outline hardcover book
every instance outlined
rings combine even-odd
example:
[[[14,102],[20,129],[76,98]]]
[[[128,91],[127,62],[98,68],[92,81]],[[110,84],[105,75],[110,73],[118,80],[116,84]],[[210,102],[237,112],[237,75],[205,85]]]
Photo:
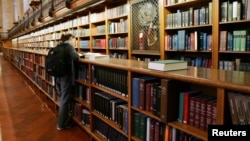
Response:
[[[158,70],[161,71],[167,71],[176,70],[187,69],[187,63],[186,61],[178,60],[161,60],[157,61],[152,61],[148,62],[148,69]]]

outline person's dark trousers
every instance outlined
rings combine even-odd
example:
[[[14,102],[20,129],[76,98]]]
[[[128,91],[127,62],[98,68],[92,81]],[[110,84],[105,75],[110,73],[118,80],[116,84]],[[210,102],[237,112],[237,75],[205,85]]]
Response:
[[[71,96],[70,98],[71,88],[71,76],[69,75],[64,75],[66,76],[58,77],[56,79],[56,89],[59,95],[60,99],[59,115],[58,119],[58,123],[57,127],[61,128],[65,128],[67,126],[69,119],[69,107]]]

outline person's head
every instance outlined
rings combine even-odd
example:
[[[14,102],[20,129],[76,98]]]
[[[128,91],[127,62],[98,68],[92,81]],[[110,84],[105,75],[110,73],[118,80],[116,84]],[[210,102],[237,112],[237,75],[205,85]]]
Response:
[[[70,33],[66,34],[62,34],[61,37],[61,41],[63,42],[67,41],[73,45],[75,44],[75,36]]]

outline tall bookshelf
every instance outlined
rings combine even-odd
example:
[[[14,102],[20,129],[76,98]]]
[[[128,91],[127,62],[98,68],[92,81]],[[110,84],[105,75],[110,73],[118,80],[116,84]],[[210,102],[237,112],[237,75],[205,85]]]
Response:
[[[125,58],[129,59],[112,59],[109,61],[91,61],[82,59],[78,63],[78,68],[73,106],[74,116],[74,120],[91,136],[92,140],[104,140],[112,134],[118,135],[121,139],[138,141],[143,140],[144,137],[137,133],[136,122],[140,116],[153,121],[158,130],[176,130],[190,135],[203,140],[207,140],[207,135],[206,131],[197,127],[177,121],[178,114],[177,113],[179,93],[176,93],[177,97],[172,97],[175,103],[167,106],[175,107],[176,112],[169,112],[174,118],[165,121],[158,115],[143,108],[139,108],[133,105],[133,78],[139,78],[143,76],[149,76],[157,78],[158,80],[167,79],[172,79],[187,86],[190,89],[202,91],[202,95],[212,96],[217,99],[216,103],[217,113],[213,124],[232,124],[228,118],[229,108],[227,101],[227,94],[232,91],[249,95],[250,91],[249,86],[249,82],[245,79],[249,77],[249,70],[236,69],[220,68],[220,61],[230,61],[236,64],[237,59],[241,64],[249,63],[249,50],[224,50],[220,48],[224,37],[220,36],[222,31],[227,31],[227,33],[232,33],[237,30],[249,30],[248,25],[250,21],[247,14],[244,16],[240,14],[240,18],[235,20],[224,20],[224,9],[222,5],[226,2],[229,3],[243,2],[237,0],[228,2],[224,0],[208,0],[204,1],[198,0],[186,0],[174,2],[170,0],[154,0],[153,3],[158,9],[157,13],[158,17],[153,21],[155,25],[159,22],[158,26],[151,26],[147,24],[140,23],[135,15],[139,14],[141,6],[149,6],[152,1],[146,0],[130,0],[118,1],[106,0],[92,6],[80,9],[77,12],[72,9],[72,14],[65,12],[65,16],[32,30],[27,28],[12,39],[12,44],[13,48],[4,48],[4,54],[31,81],[58,106],[57,98],[54,92],[54,82],[53,78],[47,75],[44,70],[44,62],[46,58],[47,51],[58,43],[62,33],[73,33],[76,37],[76,50],[80,52],[99,52],[112,55],[116,58]],[[159,59],[182,59],[193,60],[188,70],[172,72],[163,72],[153,71],[146,69],[147,64],[143,61],[134,61],[140,58],[145,58],[139,60],[147,60],[145,57],[150,60]],[[125,126],[119,121],[115,120],[110,117],[110,111],[103,111],[98,102],[104,102],[104,96],[109,101],[107,97],[120,100],[123,103],[118,109],[125,112],[127,119]],[[139,41],[140,29],[144,29],[148,32],[152,30],[157,34],[158,45],[150,46],[140,50]],[[189,16],[194,16],[197,11],[200,11],[200,22],[193,19],[191,24]],[[191,37],[196,36],[197,46],[193,48],[188,44]],[[98,125],[105,127],[111,133],[108,134],[102,129]],[[83,111],[84,119],[81,118],[81,113],[77,112],[77,108]],[[246,49],[247,47],[249,33],[246,34]],[[170,46],[169,42],[170,38],[175,44]],[[78,1],[74,1],[72,5],[79,5]],[[205,62],[206,66],[196,65]],[[201,39],[205,42],[201,47]],[[125,90],[118,86],[125,86]],[[118,46],[118,39],[121,43]],[[106,93],[105,96],[99,93]]]
[[[147,69],[147,63],[142,61],[119,59],[114,58],[109,60],[90,61],[86,59],[82,59],[78,62],[76,76],[76,82],[74,94],[74,101],[72,104],[73,118],[90,136],[94,140],[104,140],[108,138],[112,140],[111,133],[122,139],[139,141],[144,139],[146,134],[140,132],[138,135],[138,130],[147,133],[150,121],[155,124],[151,125],[162,132],[155,131],[150,134],[158,135],[161,139],[165,135],[167,131],[173,132],[173,128],[180,133],[184,133],[196,138],[206,141],[208,136],[207,131],[203,126],[197,125],[193,125],[179,121],[180,93],[192,90],[200,91],[203,98],[211,98],[216,112],[213,118],[213,124],[223,124],[228,125],[232,124],[229,111],[228,99],[228,93],[243,94],[248,97],[250,92],[249,81],[246,79],[250,77],[250,72],[244,72],[215,69],[194,67],[190,67],[186,70],[173,71],[167,72],[155,71]],[[46,55],[42,54],[15,49],[8,49],[4,48],[4,53],[17,68],[32,82],[58,106],[57,98],[53,90],[53,78],[48,77],[44,71],[44,66],[43,62]],[[137,91],[140,97],[138,100],[134,91],[138,88],[135,84],[134,80],[139,78],[140,82],[144,78],[149,78],[153,77],[153,81],[149,81],[144,84],[146,90],[149,83],[155,89],[156,99],[157,101],[157,91],[159,91],[158,96],[159,98],[157,104],[153,106],[153,111],[147,108],[147,93],[145,93],[145,100],[141,100],[141,92]],[[114,108],[118,117],[120,110],[121,112],[120,119],[114,116]],[[145,124],[138,123],[138,120],[143,120]],[[142,102],[145,104],[144,108],[140,107]],[[168,92],[164,91],[165,86],[167,87]],[[136,100],[139,106],[134,105]],[[111,103],[119,105],[115,107]],[[165,113],[166,117],[160,116]],[[170,107],[166,109],[162,107]],[[141,125],[144,128],[140,129]],[[165,93],[167,97],[164,98]],[[168,85],[165,84],[167,81]]]

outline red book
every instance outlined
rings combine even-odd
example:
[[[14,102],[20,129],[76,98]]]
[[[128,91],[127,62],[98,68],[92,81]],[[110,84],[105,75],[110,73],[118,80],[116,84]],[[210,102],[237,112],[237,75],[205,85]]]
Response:
[[[153,91],[153,83],[147,83],[146,86],[146,99],[145,103],[146,101],[145,106],[145,110],[147,111],[151,111],[150,108],[151,107],[152,107],[151,103],[152,104],[151,102],[152,101],[151,98],[153,97],[151,97],[153,94],[152,95]]]
[[[195,100],[195,108],[194,123],[194,127],[195,127],[199,128],[200,124],[201,110],[201,99],[205,97],[208,97],[204,95],[200,96],[202,97],[197,97]]]
[[[217,103],[217,101],[215,98],[214,100],[208,101],[207,100],[206,113],[206,123],[205,130],[207,130],[208,126],[209,125],[213,125],[211,124],[215,121],[212,121],[213,111],[213,103]]]
[[[100,43],[100,47],[105,48],[106,48],[106,39],[101,39]]]
[[[149,139],[150,141],[154,141],[154,137],[155,125],[155,120],[153,119],[151,119],[150,124],[150,135]]]
[[[190,90],[192,91],[188,91],[184,92],[184,100],[183,107],[184,105],[183,110],[183,123],[188,124],[189,114],[190,99],[191,96],[194,96],[200,94],[200,91],[194,90]]]
[[[195,39],[194,32],[191,32],[190,35],[190,50],[195,50],[195,40],[194,42]]]
[[[157,120],[155,123],[154,139],[154,141],[159,141],[160,139],[160,124]]]
[[[217,123],[217,102],[218,101],[212,103],[212,125],[218,124]]]
[[[195,113],[196,109],[195,104],[196,103],[196,99],[204,95],[196,95],[198,96],[194,96],[190,97],[189,113],[189,117],[188,122],[189,125],[194,126],[195,122],[195,117],[196,111]]]
[[[205,130],[206,130],[206,120],[207,118],[206,117],[207,113],[206,115],[207,111],[207,107],[206,109],[207,105],[207,102],[211,100],[213,100],[216,98],[214,97],[209,97],[211,96],[204,98],[201,99],[201,105],[200,110],[201,108],[200,113],[200,119],[199,123],[200,121],[199,127],[200,129]]]

